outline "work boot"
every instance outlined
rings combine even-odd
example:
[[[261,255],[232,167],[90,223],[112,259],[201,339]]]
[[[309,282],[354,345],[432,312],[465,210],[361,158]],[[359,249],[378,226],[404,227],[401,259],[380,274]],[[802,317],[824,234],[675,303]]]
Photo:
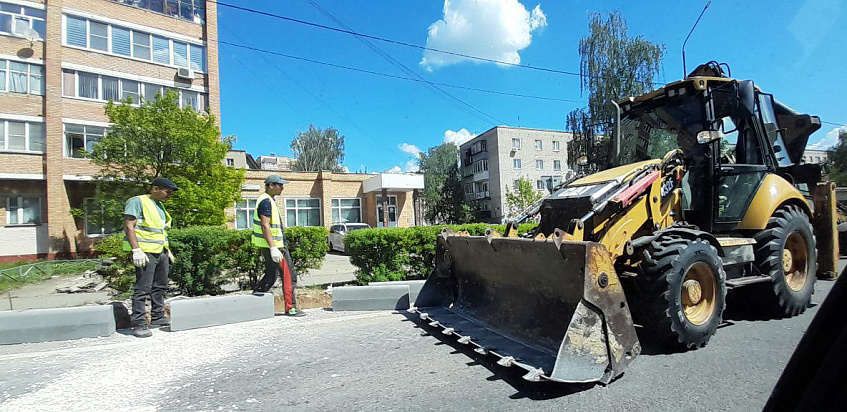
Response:
[[[133,329],[133,335],[136,337],[140,338],[144,338],[152,336],[152,332],[151,332],[146,324],[144,325],[134,326]]]
[[[295,317],[300,317],[305,316],[305,313],[295,308],[291,308],[286,315],[288,316]]]
[[[151,321],[150,326],[153,327],[163,327],[170,326],[171,323],[167,317],[164,316],[162,317]]]

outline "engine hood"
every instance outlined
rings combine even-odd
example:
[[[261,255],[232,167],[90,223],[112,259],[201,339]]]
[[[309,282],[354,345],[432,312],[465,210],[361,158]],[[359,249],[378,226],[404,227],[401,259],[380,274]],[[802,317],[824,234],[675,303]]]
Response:
[[[623,182],[632,178],[633,172],[651,165],[657,165],[661,163],[661,160],[657,159],[652,159],[650,160],[642,161],[613,168],[589,175],[571,182],[568,187],[582,186],[585,185],[602,183],[616,180],[620,182]]]

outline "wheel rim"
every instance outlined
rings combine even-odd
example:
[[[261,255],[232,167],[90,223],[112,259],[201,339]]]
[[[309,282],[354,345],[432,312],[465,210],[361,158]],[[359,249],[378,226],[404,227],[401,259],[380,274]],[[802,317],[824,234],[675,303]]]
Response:
[[[783,251],[783,269],[786,282],[793,291],[798,291],[802,289],[806,283],[808,276],[808,254],[807,245],[804,237],[798,232],[793,232],[787,237]]]
[[[717,289],[716,278],[711,268],[708,264],[701,262],[696,262],[689,267],[686,273],[681,289],[683,312],[686,318],[691,323],[697,325],[701,325],[707,322],[713,315],[716,305],[716,293]]]

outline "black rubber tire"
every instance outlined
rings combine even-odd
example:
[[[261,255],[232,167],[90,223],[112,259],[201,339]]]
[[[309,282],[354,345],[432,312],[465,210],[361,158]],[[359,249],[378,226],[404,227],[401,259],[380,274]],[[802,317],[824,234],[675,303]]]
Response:
[[[777,210],[769,220],[766,228],[755,235],[756,243],[756,264],[761,272],[772,277],[771,286],[772,293],[765,293],[761,299],[765,309],[780,317],[792,317],[801,314],[810,306],[816,277],[816,242],[808,216],[797,206],[789,205]],[[805,283],[799,291],[792,290],[788,285],[783,268],[783,250],[790,233],[798,232],[805,240],[807,248],[807,274]]]
[[[642,250],[641,272],[635,281],[637,291],[637,319],[645,329],[651,339],[664,346],[672,348],[698,348],[706,345],[721,323],[726,299],[726,278],[721,259],[715,247],[704,239],[688,239],[672,233],[660,237],[653,241]],[[682,295],[683,285],[688,269],[694,264],[700,262],[705,263],[715,277],[715,302],[713,312],[704,323],[698,325],[689,321],[682,310]]]

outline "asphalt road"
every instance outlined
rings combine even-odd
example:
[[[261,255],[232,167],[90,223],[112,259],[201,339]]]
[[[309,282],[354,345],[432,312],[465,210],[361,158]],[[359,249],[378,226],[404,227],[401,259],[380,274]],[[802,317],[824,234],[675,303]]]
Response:
[[[0,411],[150,410],[345,410],[349,411],[454,410],[574,410],[599,411],[682,410],[760,410],[818,307],[812,307],[796,319],[759,320],[756,311],[744,310],[744,302],[733,302],[725,316],[727,320],[706,348],[668,355],[648,346],[621,378],[607,386],[524,382],[518,368],[503,368],[459,345],[446,343],[433,336],[421,336],[419,328],[402,314],[387,312],[336,313],[318,309],[301,318],[279,318],[182,332],[154,331],[154,337],[140,340],[123,334],[71,342],[2,346],[0,350]],[[818,281],[813,301],[818,306],[834,283]]]

